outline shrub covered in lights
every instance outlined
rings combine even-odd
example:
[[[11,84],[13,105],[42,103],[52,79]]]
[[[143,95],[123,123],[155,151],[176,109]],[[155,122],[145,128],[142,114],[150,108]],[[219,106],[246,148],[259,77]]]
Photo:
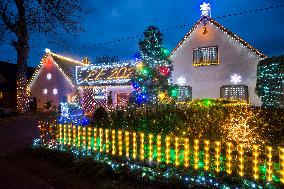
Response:
[[[283,56],[268,58],[260,61],[258,65],[257,72],[257,78],[256,91],[257,95],[261,98],[262,104],[263,102],[262,106],[268,108],[280,108],[284,109],[284,54]]]
[[[163,47],[162,34],[159,29],[153,26],[149,26],[144,32],[144,39],[139,42],[141,57],[142,61],[137,64],[136,68],[132,77],[132,85],[135,90],[133,94],[136,103],[140,104],[151,103],[151,104],[155,103],[159,100],[163,100],[169,97],[177,98],[177,87],[169,86],[169,79],[171,75],[172,67],[171,61],[168,58],[168,50]]]

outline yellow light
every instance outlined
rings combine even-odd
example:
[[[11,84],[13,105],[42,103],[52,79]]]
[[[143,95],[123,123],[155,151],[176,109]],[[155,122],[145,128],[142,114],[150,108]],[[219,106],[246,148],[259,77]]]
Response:
[[[279,149],[279,158],[280,172],[279,170],[280,174],[280,180],[283,185],[284,183],[284,149],[283,147]]]
[[[215,144],[215,163],[216,169],[215,169],[217,173],[220,172],[220,157],[221,147],[221,143],[220,141],[216,141]]]
[[[194,139],[194,169],[198,169],[199,165],[198,167],[199,159],[199,140],[198,139]]]
[[[115,155],[116,153],[116,146],[115,135],[116,131],[114,130],[112,130],[112,155]]]
[[[63,140],[64,144],[65,145],[66,145],[67,139],[67,134],[66,130],[68,129],[66,129],[67,125],[65,123],[63,126],[64,130],[63,132],[64,138],[64,142]]]
[[[152,161],[153,159],[153,146],[152,141],[153,143],[152,138],[153,140],[153,135],[151,134],[149,134],[149,161]]]
[[[83,132],[82,133],[83,137],[82,135],[83,143],[83,149],[86,149],[86,129],[87,128],[83,127]]]
[[[94,151],[97,151],[97,128],[94,128],[94,146],[93,144]]]
[[[253,147],[252,155],[253,157],[252,156],[253,160],[253,169],[252,167],[253,171],[252,169],[254,179],[257,180],[259,177],[258,162],[260,161],[258,160],[259,154],[259,145],[254,144]]]
[[[266,163],[266,168],[267,166],[266,173],[266,177],[267,181],[271,182],[272,180],[272,172],[273,174],[272,165],[272,147],[270,146],[266,146],[266,158],[267,156]]]
[[[238,157],[239,163],[238,168],[239,166],[239,170],[238,172],[241,177],[244,176],[244,145],[243,143],[239,143],[238,146]]]
[[[184,165],[186,168],[189,167],[189,140],[190,139],[186,138],[184,140]]]
[[[179,164],[179,138],[177,137],[175,137],[175,165],[178,166]]]
[[[70,147],[71,143],[71,124],[69,124],[68,127],[68,144]]]
[[[76,144],[77,134],[77,130],[76,125],[73,125],[73,145],[75,148]]]
[[[136,66],[138,69],[142,69],[144,65],[143,66],[143,62],[141,62],[136,65]]]
[[[162,92],[158,94],[159,99],[162,100],[164,99],[166,94],[163,92]]]
[[[126,157],[129,158],[129,132],[127,131],[125,131],[125,143]]]
[[[210,156],[210,152],[209,154],[210,146],[209,148],[210,141],[208,140],[204,140],[204,164],[205,162],[204,167],[204,168],[207,172],[209,170]]]
[[[233,173],[232,172],[232,168],[231,170],[232,164],[232,152],[233,144],[231,142],[227,142],[226,144],[227,148],[226,151],[226,161],[227,159],[226,168],[227,166],[226,172],[229,174]]]
[[[119,156],[122,156],[122,131],[120,130],[118,130],[118,144],[119,152]]]
[[[78,142],[77,147],[80,148],[81,146],[81,126],[78,126]]]
[[[140,159],[143,160],[144,160],[144,133],[140,133]]]
[[[91,134],[92,128],[90,127],[88,127],[88,131],[87,135],[88,139],[88,150],[91,150]]]
[[[170,162],[170,137],[168,136],[166,136],[166,164],[169,164]]]
[[[100,145],[99,143],[100,147],[100,152],[104,151],[103,150],[103,129],[101,128],[99,128],[99,135]]]
[[[132,135],[133,137],[133,151],[132,156],[133,154],[133,159],[136,159],[137,155],[137,145],[136,134],[134,131]]]
[[[158,135],[157,138],[157,162],[161,162],[161,135]]]
[[[109,129],[105,129],[105,139],[106,149],[106,153],[109,153]]]
[[[59,143],[62,144],[62,124],[59,124]]]

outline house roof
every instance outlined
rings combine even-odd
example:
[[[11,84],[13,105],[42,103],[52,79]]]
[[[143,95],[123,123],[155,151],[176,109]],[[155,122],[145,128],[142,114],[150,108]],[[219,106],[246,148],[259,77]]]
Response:
[[[67,79],[70,83],[74,85],[75,83],[75,72],[76,66],[84,66],[87,64],[80,61],[77,61],[67,57],[54,53],[49,50],[48,50],[43,57],[35,72],[29,81],[29,87],[30,87],[35,77],[38,73],[42,65],[50,55],[51,59],[52,58],[55,65],[58,66],[59,69],[62,73]]]
[[[267,56],[262,53],[251,45],[235,34],[228,29],[226,28],[215,20],[214,19],[207,16],[202,16],[200,20],[196,22],[196,23],[189,31],[184,37],[173,50],[170,54],[169,57],[171,57],[180,47],[190,36],[195,29],[205,20],[206,20],[214,25],[226,34],[231,37],[238,42],[250,50],[254,53],[256,54],[261,58],[267,58]]]

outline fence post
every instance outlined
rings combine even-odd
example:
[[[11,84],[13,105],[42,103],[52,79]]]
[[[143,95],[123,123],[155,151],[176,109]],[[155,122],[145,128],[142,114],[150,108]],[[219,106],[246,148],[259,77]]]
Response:
[[[204,168],[207,172],[208,171],[210,167],[209,168],[210,159],[210,155],[209,151],[210,147],[209,148],[210,141],[208,140],[204,140],[204,165],[205,163]]]
[[[79,148],[81,147],[81,126],[78,126],[78,136],[77,134],[78,138],[78,140],[77,138],[78,142],[77,148]]]
[[[232,152],[232,143],[230,142],[228,142],[226,143],[227,147],[226,152],[226,156],[227,164],[226,162],[227,167],[226,172],[229,174],[233,173],[232,172],[231,167],[232,167],[231,163],[232,159],[232,154],[231,156]]]
[[[221,147],[221,143],[220,141],[216,141],[215,144],[215,161],[216,169],[215,169],[218,174],[220,171],[220,159]]]
[[[199,165],[198,166],[199,160],[199,140],[198,139],[194,139],[194,169],[198,169]]]
[[[100,144],[100,154],[103,150],[103,128],[99,128],[99,132]]]
[[[151,143],[153,143],[152,139],[153,141],[153,135],[151,134],[149,134],[149,161],[152,161],[153,159],[153,144]]]
[[[94,142],[94,146],[93,144],[94,151],[97,151],[97,128],[94,128],[94,132],[93,130],[94,134],[93,133],[94,141],[93,139]]]
[[[170,162],[170,137],[168,136],[166,136],[166,164],[169,164]]]
[[[88,136],[88,150],[91,150],[92,145],[91,144],[91,129],[92,131],[91,127],[87,127],[88,129],[87,138]]]
[[[73,147],[76,147],[77,141],[76,143],[77,137],[77,130],[76,125],[73,125]]]
[[[109,129],[105,129],[105,139],[106,149],[106,153],[109,153]]]
[[[238,146],[238,154],[239,166],[238,164],[239,169],[238,172],[241,177],[244,176],[244,145],[243,143],[239,143]]]
[[[179,164],[179,138],[177,137],[175,137],[175,165],[178,166]]]
[[[157,135],[157,162],[161,162],[161,135]]]
[[[273,174],[272,167],[272,147],[270,146],[266,146],[266,155],[267,159],[266,164],[267,168],[266,169],[266,175],[267,181],[271,182],[272,180],[272,172]]]
[[[280,171],[280,180],[283,185],[284,183],[284,148],[280,148],[279,151],[279,157]]]
[[[132,133],[133,139],[133,151],[132,156],[133,154],[133,159],[136,159],[137,155],[137,143],[136,136],[136,132],[134,132]]]
[[[116,146],[115,148],[116,144],[115,139],[116,130],[112,130],[112,155],[115,155],[116,153]]]
[[[118,142],[119,148],[118,146],[119,150],[119,156],[122,156],[122,131],[120,130],[118,130]]]
[[[129,158],[129,132],[127,131],[125,131],[125,143],[126,157]]]
[[[143,160],[144,160],[144,133],[140,133],[140,159]]]
[[[259,149],[259,145],[254,144],[253,147],[253,153],[252,151],[253,159],[253,169],[252,167],[253,171],[253,176],[256,181],[259,177],[259,170],[258,165]]]

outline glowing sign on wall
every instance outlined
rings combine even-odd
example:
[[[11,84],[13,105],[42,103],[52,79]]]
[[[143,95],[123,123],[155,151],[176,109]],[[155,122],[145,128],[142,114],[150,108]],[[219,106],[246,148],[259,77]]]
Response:
[[[99,66],[95,65],[85,66],[77,66],[76,69],[76,83],[79,85],[83,86],[96,85],[123,84],[127,84],[130,82],[130,78],[133,71],[133,64],[116,64],[114,65],[107,65]]]

